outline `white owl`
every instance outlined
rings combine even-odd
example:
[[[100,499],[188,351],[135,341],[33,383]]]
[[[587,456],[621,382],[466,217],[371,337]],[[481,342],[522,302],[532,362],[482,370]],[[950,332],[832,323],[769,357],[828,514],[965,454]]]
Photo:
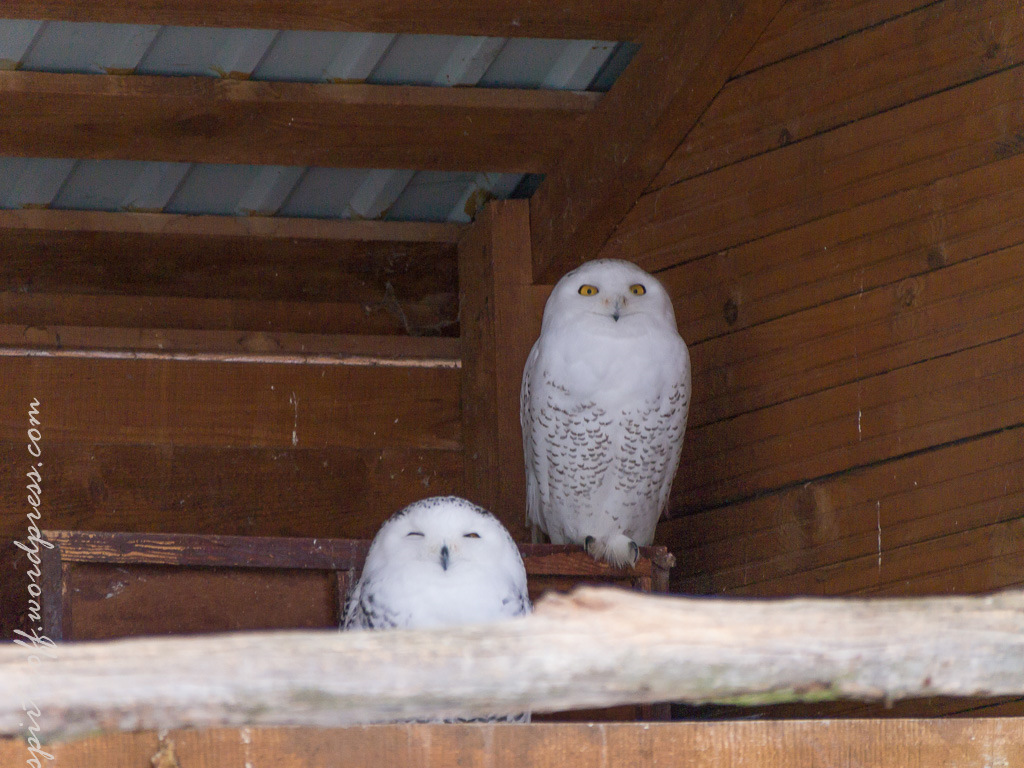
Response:
[[[393,515],[381,527],[372,542],[360,577],[348,594],[343,629],[422,628],[487,622],[523,615],[530,611],[525,568],[517,546],[505,527],[486,510],[466,500],[452,496],[421,499]]]
[[[553,289],[544,310],[541,333],[526,362],[521,391],[521,414],[527,481],[527,521],[557,544],[578,544],[594,557],[616,565],[635,565],[640,549],[653,541],[656,523],[665,509],[682,448],[690,395],[690,365],[687,347],[678,332],[669,295],[657,279],[630,262],[609,259],[588,262],[564,276]]]
[[[449,496],[421,499],[395,514],[383,524],[372,542],[360,577],[348,595],[343,626],[345,630],[439,627],[488,622],[524,615],[531,611],[525,568],[517,545],[503,525],[486,510],[461,498]],[[530,722],[530,712],[478,718],[472,720]]]

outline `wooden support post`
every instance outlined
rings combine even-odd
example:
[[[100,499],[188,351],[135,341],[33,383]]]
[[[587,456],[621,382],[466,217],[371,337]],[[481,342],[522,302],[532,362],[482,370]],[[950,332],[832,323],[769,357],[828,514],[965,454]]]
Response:
[[[527,200],[492,201],[459,244],[459,268],[462,341],[462,407],[465,454],[465,492],[468,498],[493,511],[518,540],[525,538],[525,473],[519,417],[519,395],[523,366],[540,329],[541,316],[549,288],[532,285],[532,260],[530,238],[529,205]]]

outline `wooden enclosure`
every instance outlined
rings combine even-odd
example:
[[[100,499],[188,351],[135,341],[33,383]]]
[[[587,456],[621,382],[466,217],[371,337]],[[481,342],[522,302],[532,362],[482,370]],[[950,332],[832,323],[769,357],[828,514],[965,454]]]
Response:
[[[705,2],[424,3],[307,2],[145,3],[6,0],[0,16],[13,18],[630,40],[641,45],[630,65],[605,95],[331,84],[262,84],[226,80],[191,89],[169,78],[0,71],[0,155],[52,157],[74,147],[78,157],[275,164],[299,143],[305,161],[376,168],[512,169],[545,174],[532,198],[488,202],[470,225],[0,209],[0,630],[27,628],[26,573],[26,473],[41,461],[41,529],[367,540],[393,511],[426,495],[458,493],[493,510],[520,541],[526,539],[518,400],[521,373],[551,287],[563,272],[591,257],[625,258],[656,274],[669,290],[693,363],[693,397],[681,466],[656,541],[675,556],[671,592],[756,597],[955,595],[1024,586],[1024,17],[1019,0],[716,0]],[[897,724],[800,725],[845,735],[805,737],[832,756],[866,748],[879,765],[904,762],[899,745],[924,737],[920,765],[982,765],[968,731],[1015,755],[1019,719],[995,724]],[[777,717],[1024,715],[1024,700],[913,700],[887,708],[857,704],[785,705],[757,713]],[[776,724],[748,724],[761,735],[741,749],[731,740],[748,725],[732,723],[699,735],[689,726],[673,732],[690,755],[709,738],[715,754],[743,754],[772,766],[813,765],[813,757],[770,758]],[[559,756],[590,736],[553,730],[529,736]],[[747,708],[678,708],[678,717],[748,717]],[[269,754],[289,754],[288,734],[257,734]],[[153,752],[154,736],[124,737],[123,749]],[[231,732],[200,737],[205,751],[239,739]],[[961,763],[934,758],[949,742],[963,750]],[[26,450],[28,429],[39,428],[41,459]],[[468,119],[495,127],[469,136],[456,128]],[[362,735],[326,733],[332,749]],[[661,750],[660,734],[628,748]],[[416,765],[438,765],[428,745]],[[339,138],[344,120],[363,128]],[[71,749],[68,765],[91,765]],[[297,129],[279,117],[301,115]]]

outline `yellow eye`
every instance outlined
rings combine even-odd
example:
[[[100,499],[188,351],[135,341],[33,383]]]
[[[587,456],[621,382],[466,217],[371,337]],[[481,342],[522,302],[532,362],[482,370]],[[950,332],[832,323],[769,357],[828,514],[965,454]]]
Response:
[[[579,294],[585,296],[593,296],[599,293],[599,290],[596,286],[588,284],[583,284],[579,289]]]
[[[646,290],[644,285],[638,283],[630,286],[630,292],[634,295],[641,296],[645,294]]]

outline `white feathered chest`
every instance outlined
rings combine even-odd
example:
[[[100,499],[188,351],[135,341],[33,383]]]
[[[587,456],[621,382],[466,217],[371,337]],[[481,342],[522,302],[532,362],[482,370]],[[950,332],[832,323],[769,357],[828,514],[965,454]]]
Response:
[[[676,329],[670,303],[658,281],[629,263],[591,262],[559,282],[545,311],[545,325],[524,369],[521,409],[527,476],[528,518],[556,543],[577,543],[614,562],[630,562],[629,544],[644,546],[653,540],[655,525],[667,503],[682,445],[689,402],[690,376],[688,352]],[[587,273],[586,269],[627,273],[619,280]],[[604,304],[589,300],[603,292],[609,294]],[[583,289],[599,291],[593,295],[582,295]]]

